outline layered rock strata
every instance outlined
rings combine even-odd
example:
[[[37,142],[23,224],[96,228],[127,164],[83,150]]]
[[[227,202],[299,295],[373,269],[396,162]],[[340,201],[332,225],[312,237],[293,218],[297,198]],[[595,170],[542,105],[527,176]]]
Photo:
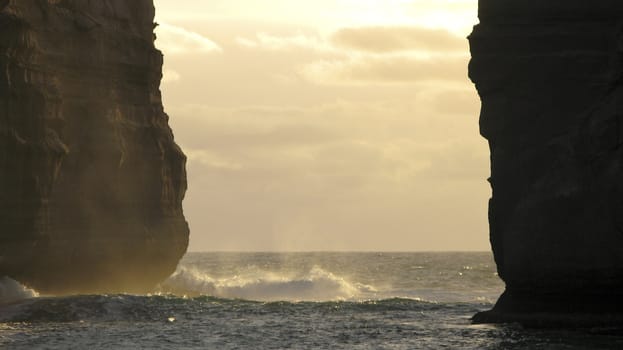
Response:
[[[151,0],[0,0],[0,276],[6,275],[44,293],[129,292],[148,290],[172,273],[187,247],[189,230],[182,211],[182,201],[186,189],[185,156],[175,143],[162,104],[159,88],[163,56],[154,46],[154,7]]]
[[[491,154],[491,183],[493,194],[489,208],[490,238],[499,274],[506,284],[506,290],[492,311],[475,316],[476,322],[504,322],[515,321],[535,325],[583,325],[621,323],[623,309],[623,220],[623,2],[612,0],[589,1],[575,0],[479,0],[480,21],[469,38],[473,55],[468,71],[483,101],[480,122],[481,134],[489,140]]]

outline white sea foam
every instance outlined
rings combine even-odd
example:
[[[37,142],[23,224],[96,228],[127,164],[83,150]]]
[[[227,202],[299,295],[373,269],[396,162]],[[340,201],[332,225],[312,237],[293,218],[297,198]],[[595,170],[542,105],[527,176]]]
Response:
[[[16,281],[10,278],[6,277],[0,277],[0,304],[4,304],[30,298],[39,297],[37,292],[22,285]]]
[[[363,293],[375,293],[374,287],[356,283],[352,283],[319,267],[314,267],[304,275],[286,276],[268,272],[255,272],[246,276],[236,276],[225,278],[214,278],[195,269],[181,268],[162,285],[162,291],[192,296],[205,295],[226,298],[235,298],[260,301],[317,301],[348,300],[357,298]]]

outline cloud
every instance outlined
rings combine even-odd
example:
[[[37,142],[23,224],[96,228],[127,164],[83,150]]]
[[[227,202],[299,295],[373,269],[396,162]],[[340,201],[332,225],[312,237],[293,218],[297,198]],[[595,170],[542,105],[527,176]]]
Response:
[[[471,89],[457,90],[447,90],[437,95],[433,103],[437,111],[441,113],[445,113],[457,115],[463,115],[467,114],[476,116],[479,115],[480,105],[480,101],[474,88]]]
[[[429,180],[452,177],[460,171],[470,170],[461,177],[467,177],[474,172],[466,162],[481,166],[481,159],[487,160],[484,140],[478,138],[477,116],[457,118],[457,114],[439,114],[436,104],[442,100],[452,105],[451,95],[431,93],[426,96],[414,92],[413,101],[396,103],[360,102],[340,102],[299,111],[288,107],[251,106],[233,109],[192,106],[172,110],[175,129],[185,148],[191,150],[188,163],[209,167],[210,171],[237,170],[249,174],[248,181],[253,182],[257,179],[274,177],[276,172],[294,182],[302,177],[324,179],[333,186],[338,184],[340,178],[364,178],[379,185],[375,188],[385,188],[394,184],[404,185],[424,176]],[[479,155],[474,163],[472,153]],[[458,168],[450,167],[453,162]],[[286,184],[282,178],[279,183]]]
[[[239,163],[224,157],[222,155],[212,151],[204,149],[195,149],[187,147],[183,147],[189,162],[197,162],[209,168],[217,170],[238,171],[243,169],[243,166]]]
[[[331,38],[331,42],[336,46],[361,51],[377,53],[382,53],[406,51],[429,51],[452,52],[465,52],[467,49],[467,41],[444,30],[437,30],[418,27],[362,27],[358,28],[343,28],[334,33]]]
[[[356,51],[377,54],[382,54],[402,52],[424,52],[463,53],[468,51],[467,40],[457,36],[445,30],[429,29],[420,27],[394,26],[379,27],[356,27],[339,29],[328,37],[317,34],[297,33],[293,35],[276,35],[263,32],[256,33],[254,37],[247,37],[239,36],[235,40],[239,46],[247,48],[257,48],[267,50],[281,51],[295,49],[308,49],[322,52],[335,53],[345,53]]]
[[[163,70],[163,75],[162,82],[163,84],[170,83],[174,83],[179,82],[181,78],[180,74],[176,71],[168,69]]]
[[[411,83],[429,81],[449,81],[464,82],[466,78],[467,57],[443,57],[432,59],[426,59],[407,55],[405,56],[358,56],[347,59],[335,60],[322,60],[306,65],[301,72],[304,77],[313,82],[321,84],[378,83]]]
[[[489,194],[487,144],[478,134],[478,98],[466,75],[468,47],[458,53],[450,34],[409,27],[387,22],[376,28],[371,24],[337,21],[330,29],[293,24],[249,22],[246,18],[237,23],[193,22],[176,22],[223,45],[224,53],[211,56],[189,53],[168,56],[164,92],[171,125],[188,158],[189,189],[184,207],[194,233],[192,246],[194,250],[246,249],[254,250],[389,249],[466,249],[470,247],[486,247],[486,205]],[[351,7],[364,6],[367,1],[353,1]],[[369,34],[370,43],[359,40]],[[459,234],[455,232],[476,232],[480,234]]]
[[[273,50],[278,51],[294,49],[310,49],[322,51],[327,50],[331,50],[330,46],[324,39],[317,36],[306,35],[301,33],[295,35],[285,36],[278,36],[269,34],[262,32],[256,33],[255,38],[237,37],[235,42],[240,46],[248,48],[258,48],[268,50]]]
[[[198,33],[176,26],[164,23],[161,23],[156,29],[157,38],[156,45],[166,54],[184,54],[191,53],[195,54],[202,53],[207,53],[222,52],[222,48],[214,42]]]
[[[284,106],[249,106],[237,108],[214,108],[203,106],[189,106],[179,109],[170,109],[171,115],[176,115],[174,122],[184,139],[184,144],[189,147],[197,149],[201,148],[231,152],[237,152],[262,151],[273,152],[278,149],[290,149],[310,147],[331,142],[340,137],[337,133],[328,126],[312,120],[308,111]]]
[[[203,247],[223,249],[226,245],[232,249],[321,249],[326,242],[336,244],[332,237],[373,237],[381,231],[409,238],[412,230],[424,230],[438,234],[464,229],[465,221],[446,220],[447,215],[481,219],[470,224],[482,230],[486,230],[486,209],[488,162],[486,143],[477,136],[477,118],[438,112],[437,103],[443,100],[450,104],[455,95],[408,87],[410,98],[391,101],[369,99],[338,101],[304,107],[295,104],[255,105],[224,107],[205,105],[180,106],[170,109],[174,130],[188,157],[190,191],[186,202],[187,214]],[[298,242],[300,231],[324,237],[321,242]],[[372,239],[361,247],[369,249],[385,243]],[[262,239],[246,245],[254,236],[247,234],[251,227]],[[294,240],[293,246],[280,246],[285,237]],[[470,133],[465,124],[475,127]],[[341,248],[349,248],[347,241]]]

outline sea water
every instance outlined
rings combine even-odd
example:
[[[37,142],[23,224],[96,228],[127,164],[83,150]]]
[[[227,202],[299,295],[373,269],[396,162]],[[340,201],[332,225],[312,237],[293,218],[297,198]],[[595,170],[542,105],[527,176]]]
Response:
[[[471,325],[470,318],[477,312],[491,308],[503,289],[490,253],[189,253],[181,262],[177,272],[149,295],[90,295],[57,297],[40,295],[7,278],[0,280],[0,348],[13,349],[612,349],[623,348],[623,337],[590,330],[571,331],[525,329],[517,325]]]

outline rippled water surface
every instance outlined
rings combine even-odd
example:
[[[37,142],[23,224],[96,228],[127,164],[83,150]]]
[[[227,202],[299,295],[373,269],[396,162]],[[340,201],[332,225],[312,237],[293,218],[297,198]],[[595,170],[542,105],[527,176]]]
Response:
[[[193,253],[186,256],[177,272],[152,295],[99,295],[60,297],[42,296],[27,298],[36,295],[7,280],[0,281],[0,294],[6,298],[0,309],[0,348],[23,349],[278,349],[286,348],[321,349],[623,349],[623,337],[589,331],[543,331],[524,329],[518,326],[471,326],[469,319],[476,312],[490,308],[503,287],[497,277],[489,253],[309,253],[289,254],[267,253]]]

